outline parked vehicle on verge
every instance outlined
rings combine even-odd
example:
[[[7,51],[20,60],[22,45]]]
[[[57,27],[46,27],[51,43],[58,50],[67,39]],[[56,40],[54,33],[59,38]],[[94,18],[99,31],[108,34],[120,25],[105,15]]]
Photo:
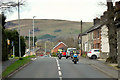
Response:
[[[88,51],[87,56],[92,59],[95,59],[100,58],[100,50],[98,49],[92,49]]]
[[[77,49],[75,48],[67,48],[66,57],[66,59],[71,56],[70,53],[72,51],[76,52]]]

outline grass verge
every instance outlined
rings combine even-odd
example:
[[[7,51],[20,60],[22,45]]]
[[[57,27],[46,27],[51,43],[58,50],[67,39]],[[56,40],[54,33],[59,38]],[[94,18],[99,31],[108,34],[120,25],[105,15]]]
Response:
[[[86,58],[88,56],[86,54],[82,54],[82,57]]]
[[[22,57],[24,58],[22,60],[18,60],[6,68],[5,71],[2,72],[2,77],[5,78],[6,77],[11,73],[25,64],[31,61],[30,58],[32,58],[37,57],[33,55],[33,56]]]

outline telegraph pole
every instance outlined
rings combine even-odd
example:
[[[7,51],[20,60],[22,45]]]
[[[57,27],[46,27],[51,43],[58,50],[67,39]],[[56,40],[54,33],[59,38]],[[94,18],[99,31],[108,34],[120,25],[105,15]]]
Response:
[[[45,43],[45,55],[46,53],[46,41]]]
[[[19,59],[21,56],[21,48],[20,35],[20,5],[19,0],[18,1],[18,21],[19,27],[18,32],[19,30]]]
[[[29,30],[29,56],[30,54],[30,28]]]
[[[81,56],[82,54],[82,19],[81,21]]]

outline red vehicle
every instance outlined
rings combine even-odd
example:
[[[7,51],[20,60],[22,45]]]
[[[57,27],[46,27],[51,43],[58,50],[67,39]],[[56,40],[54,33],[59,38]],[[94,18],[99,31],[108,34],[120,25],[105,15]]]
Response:
[[[43,56],[43,54],[39,55],[42,56]]]
[[[66,55],[66,51],[64,49],[62,52],[62,56],[65,57]]]

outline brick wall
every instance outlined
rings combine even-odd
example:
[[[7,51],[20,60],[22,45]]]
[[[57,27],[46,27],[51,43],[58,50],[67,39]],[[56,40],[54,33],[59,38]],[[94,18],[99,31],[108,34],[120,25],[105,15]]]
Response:
[[[93,42],[94,46],[94,49],[101,49],[101,35],[100,37],[101,30],[100,29],[94,30],[93,34],[94,32],[94,44]]]
[[[64,49],[65,45],[61,43],[61,44],[54,49],[54,52],[57,52],[59,48],[62,48],[63,47]]]

